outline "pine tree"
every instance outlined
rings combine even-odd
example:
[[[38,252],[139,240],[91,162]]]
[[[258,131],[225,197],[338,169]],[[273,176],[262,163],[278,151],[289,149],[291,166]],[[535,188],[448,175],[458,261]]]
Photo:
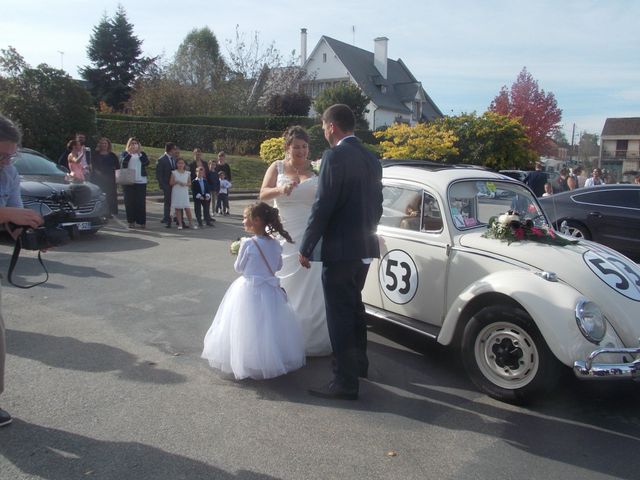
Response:
[[[98,25],[94,27],[87,51],[93,66],[86,66],[80,70],[81,76],[89,82],[91,91],[96,101],[103,101],[115,110],[120,110],[129,97],[134,80],[145,71],[148,65],[156,60],[141,56],[142,52],[141,48],[142,42],[133,34],[133,25],[129,23],[123,6],[119,5],[116,13],[113,18],[108,18],[105,14]]]

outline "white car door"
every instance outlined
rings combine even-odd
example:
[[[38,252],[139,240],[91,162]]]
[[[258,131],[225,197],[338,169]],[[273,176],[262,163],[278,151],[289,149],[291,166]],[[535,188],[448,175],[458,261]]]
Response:
[[[450,237],[442,213],[442,202],[435,194],[418,186],[404,183],[385,183],[383,190],[383,213],[378,229],[381,245],[381,259],[372,263],[363,295],[365,303],[382,309],[396,316],[395,320],[413,327],[435,333],[443,320],[449,242]]]

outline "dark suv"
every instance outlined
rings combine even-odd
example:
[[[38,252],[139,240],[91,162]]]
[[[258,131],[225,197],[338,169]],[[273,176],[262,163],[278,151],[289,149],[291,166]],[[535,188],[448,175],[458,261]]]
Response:
[[[60,226],[66,228],[73,238],[80,232],[95,233],[106,224],[109,211],[105,195],[98,186],[88,182],[73,184],[66,180],[67,172],[43,155],[33,150],[23,148],[18,150],[17,158],[14,164],[21,177],[21,196],[25,208],[30,208],[45,216],[55,213]]]

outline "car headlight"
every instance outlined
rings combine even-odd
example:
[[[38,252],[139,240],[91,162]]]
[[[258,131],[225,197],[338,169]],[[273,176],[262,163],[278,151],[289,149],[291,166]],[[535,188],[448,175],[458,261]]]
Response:
[[[586,339],[595,344],[598,344],[604,337],[606,333],[606,321],[603,314],[597,305],[593,302],[585,300],[581,300],[576,304],[575,311],[575,315],[577,324],[581,332],[585,337]]]

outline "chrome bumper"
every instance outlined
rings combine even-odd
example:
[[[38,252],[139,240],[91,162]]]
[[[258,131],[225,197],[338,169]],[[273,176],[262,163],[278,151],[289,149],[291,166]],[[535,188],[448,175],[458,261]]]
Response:
[[[640,347],[636,348],[604,348],[593,351],[589,356],[586,361],[575,361],[573,369],[575,375],[581,379],[603,379],[630,379],[640,381],[640,357],[631,362],[625,363],[594,363],[595,358],[602,354],[628,354],[633,357],[635,355],[640,354]]]

